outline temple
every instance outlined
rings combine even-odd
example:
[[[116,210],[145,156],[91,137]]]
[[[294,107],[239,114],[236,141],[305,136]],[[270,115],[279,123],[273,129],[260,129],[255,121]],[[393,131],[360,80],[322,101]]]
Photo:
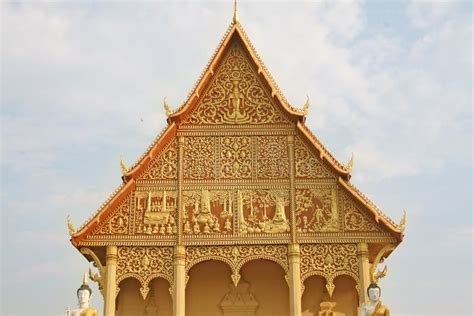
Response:
[[[97,269],[89,272],[91,279],[97,282],[104,300],[104,315],[244,316],[357,315],[360,304],[367,301],[367,289],[379,263],[390,254],[403,239],[404,223],[397,225],[384,214],[350,182],[352,161],[346,165],[340,163],[305,125],[309,102],[300,109],[294,108],[284,97],[248,39],[236,14],[219,46],[186,101],[173,111],[166,102],[167,126],[133,167],[128,168],[122,163],[123,183],[98,210],[77,231],[70,224],[71,242]]]

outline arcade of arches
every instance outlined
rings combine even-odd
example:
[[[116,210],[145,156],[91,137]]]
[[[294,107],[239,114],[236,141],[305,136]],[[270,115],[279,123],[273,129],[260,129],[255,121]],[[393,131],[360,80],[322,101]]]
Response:
[[[174,112],[166,102],[167,127],[130,169],[122,162],[122,184],[99,209],[76,231],[69,222],[72,244],[97,268],[89,277],[97,282],[104,300],[104,316],[129,316],[154,315],[195,316],[266,316],[357,315],[358,306],[367,300],[366,290],[379,262],[390,254],[403,239],[404,224],[396,225],[350,182],[353,159],[346,166],[337,161],[305,124],[309,101],[299,110],[290,105],[278,88],[244,32],[242,25],[235,18],[188,99]]]

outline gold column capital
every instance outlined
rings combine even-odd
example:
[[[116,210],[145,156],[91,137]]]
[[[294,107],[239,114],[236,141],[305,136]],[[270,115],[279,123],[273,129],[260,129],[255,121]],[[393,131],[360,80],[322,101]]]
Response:
[[[357,245],[357,255],[360,257],[367,257],[369,256],[368,245],[367,243],[362,242]]]

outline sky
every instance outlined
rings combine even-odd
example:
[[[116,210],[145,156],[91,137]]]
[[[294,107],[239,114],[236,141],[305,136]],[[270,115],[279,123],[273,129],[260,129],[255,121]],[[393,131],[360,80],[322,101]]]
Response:
[[[285,96],[294,107],[302,107],[308,94],[311,104],[306,123],[338,160],[345,163],[354,151],[355,163],[351,181],[397,223],[406,208],[407,224],[405,240],[387,261],[389,273],[381,282],[382,300],[396,316],[473,315],[473,211],[472,4],[467,1],[375,1],[353,2],[346,1],[264,2],[241,0],[239,4],[239,18],[250,39]],[[1,2],[1,170],[1,315],[61,315],[65,308],[76,304],[75,292],[90,265],[69,242],[66,219],[69,213],[77,228],[95,211],[121,183],[120,156],[131,166],[166,125],[162,100],[166,96],[170,106],[177,108],[185,100],[231,22],[233,1],[153,2],[109,1]],[[92,305],[102,311],[101,297],[94,283]]]

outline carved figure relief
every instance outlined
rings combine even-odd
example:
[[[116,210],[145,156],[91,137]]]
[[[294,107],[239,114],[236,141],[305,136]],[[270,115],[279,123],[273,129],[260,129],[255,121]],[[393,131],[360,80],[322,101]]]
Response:
[[[210,85],[195,108],[184,121],[185,124],[254,124],[285,123],[287,122],[281,113],[277,110],[272,101],[263,88],[255,71],[250,64],[239,45],[233,44],[227,53],[212,80]]]
[[[287,136],[259,136],[257,139],[257,178],[269,179],[286,178],[289,176],[289,164],[288,155]]]
[[[289,219],[289,199],[288,192],[284,190],[237,190],[237,209],[239,228],[239,234],[258,233],[285,233],[290,231]]]
[[[168,191],[164,190],[162,191],[136,192],[136,210],[138,218],[136,233],[138,234],[155,235],[159,235],[163,236],[168,235],[175,235],[177,231],[176,215],[177,211],[177,200],[176,191]]]
[[[177,142],[176,138],[156,157],[155,157],[141,177],[141,179],[151,180],[156,179],[177,179],[177,163],[178,149]]]
[[[339,213],[338,206],[337,189],[334,187],[316,187],[309,189],[296,189],[296,214],[297,220],[296,225],[298,233],[331,232],[337,232],[339,229]]]
[[[241,136],[243,137],[220,137],[220,178],[239,179],[251,178],[252,174],[252,158],[251,137]]]
[[[370,219],[364,210],[357,206],[355,202],[346,195],[344,195],[344,230],[350,232],[352,231],[357,232],[380,232],[381,230],[377,226],[372,219]]]
[[[140,291],[144,299],[145,299],[149,291],[149,282],[156,277],[161,277],[168,280],[172,288],[173,282],[173,247],[138,247],[119,247],[117,255],[117,267],[116,282],[117,288],[122,280],[129,277],[132,277],[138,280],[141,284]]]
[[[184,174],[184,179],[198,180],[199,179],[215,179],[215,174],[214,165],[216,160],[215,153],[215,137],[185,137],[184,154],[183,160],[184,164],[183,168]]]
[[[194,235],[227,234],[232,233],[232,203],[232,191],[203,189],[199,191],[183,191],[183,233],[186,235]]]
[[[326,288],[331,296],[335,287],[333,281],[338,275],[350,275],[357,283],[359,278],[359,274],[357,256],[357,244],[303,244],[301,247],[301,279],[302,283],[309,277],[313,275],[319,275],[324,277],[327,282]]]
[[[296,137],[295,144],[295,157],[296,171],[295,176],[302,179],[309,178],[334,178],[334,175],[330,173],[324,165],[307,147],[300,137]]]
[[[92,235],[123,235],[128,234],[129,230],[130,212],[130,195],[124,199],[108,219],[94,231]]]

